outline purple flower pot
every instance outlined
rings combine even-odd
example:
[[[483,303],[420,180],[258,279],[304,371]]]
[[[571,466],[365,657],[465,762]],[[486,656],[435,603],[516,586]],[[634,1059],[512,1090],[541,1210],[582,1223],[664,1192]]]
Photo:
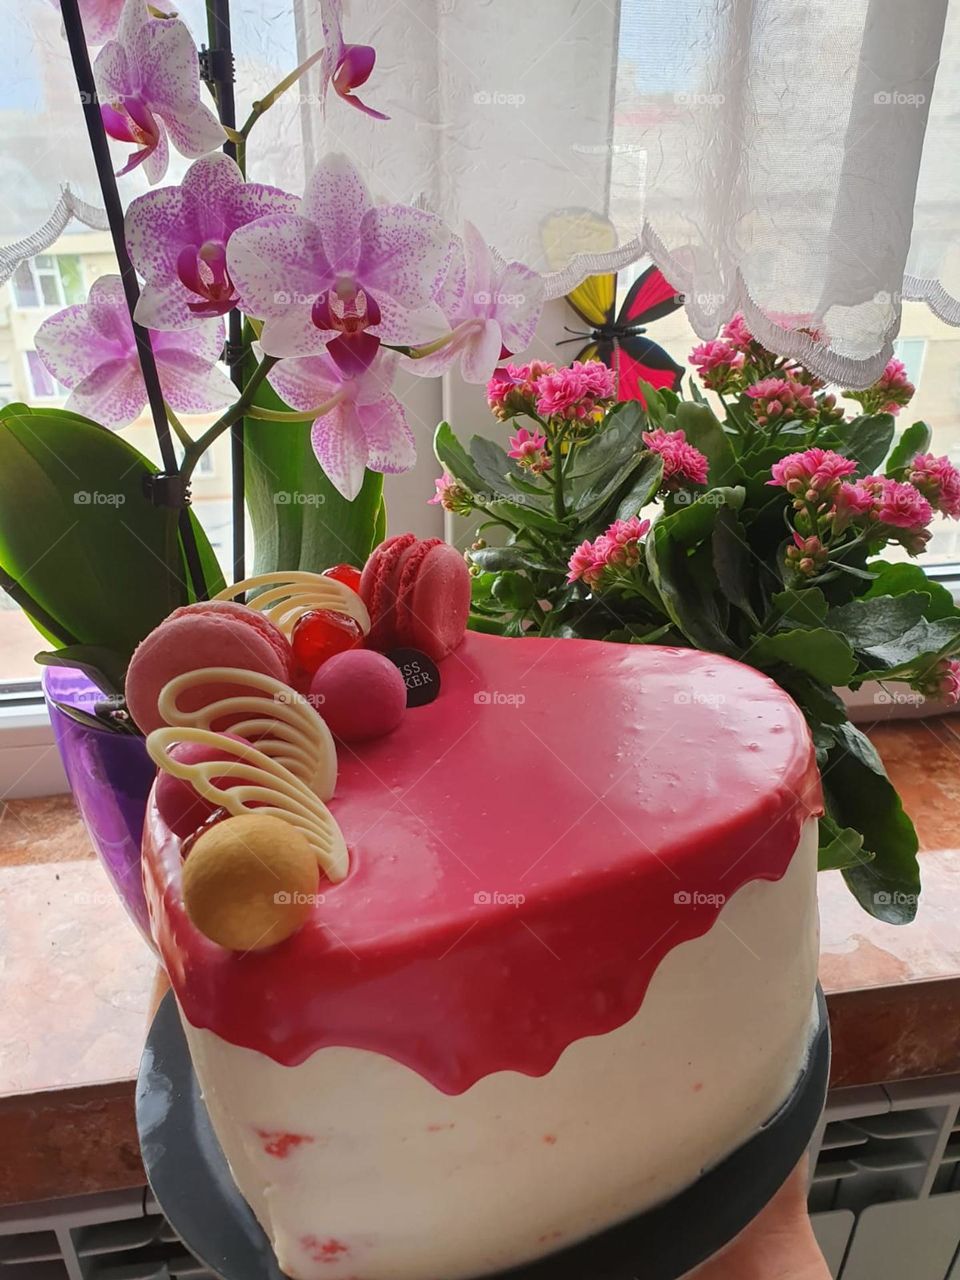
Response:
[[[94,705],[104,697],[101,691],[79,670],[61,667],[45,667],[43,675],[43,686],[57,745],[76,804],[102,864],[127,911],[145,939],[153,947],[141,873],[141,842],[147,799],[157,772],[141,737],[83,725],[58,708],[57,702],[92,713]]]

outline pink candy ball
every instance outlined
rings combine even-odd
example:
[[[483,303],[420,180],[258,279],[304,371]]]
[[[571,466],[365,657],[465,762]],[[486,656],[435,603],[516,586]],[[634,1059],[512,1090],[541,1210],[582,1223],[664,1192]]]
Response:
[[[326,661],[316,672],[310,686],[310,699],[334,735],[344,742],[356,742],[385,735],[398,726],[405,712],[407,694],[405,682],[398,668],[384,656],[372,650],[354,649],[338,654]]]
[[[169,829],[182,839],[192,834],[216,811],[218,806],[199,795],[187,781],[161,770],[155,788],[155,800],[159,814]],[[232,760],[237,758],[226,751],[199,743],[185,742],[171,748],[170,755],[180,762],[194,764],[209,761]],[[235,783],[235,779],[214,779],[215,785],[225,787]],[[233,735],[226,735],[238,741],[245,741]]]

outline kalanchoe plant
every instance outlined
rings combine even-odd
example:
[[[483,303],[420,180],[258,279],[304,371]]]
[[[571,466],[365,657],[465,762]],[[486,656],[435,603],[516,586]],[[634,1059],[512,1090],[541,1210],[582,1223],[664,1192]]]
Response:
[[[694,647],[727,655],[766,671],[796,700],[811,727],[823,781],[827,811],[820,824],[821,867],[840,868],[857,899],[872,914],[897,924],[913,918],[919,890],[916,834],[870,740],[850,722],[838,689],[857,689],[866,681],[896,681],[952,705],[960,699],[960,614],[949,593],[909,560],[926,546],[934,513],[960,517],[960,471],[929,453],[930,429],[917,422],[896,437],[894,416],[913,393],[900,364],[893,360],[875,387],[843,395],[870,410],[853,418],[809,371],[762,348],[738,316],[719,339],[696,348],[690,359],[722,407],[719,418],[694,384],[692,400],[645,387],[646,404],[617,401],[611,372],[595,362],[560,370],[542,362],[498,369],[488,386],[489,404],[508,436],[507,448],[476,436],[465,450],[446,423],[436,431],[435,452],[444,469],[434,500],[458,515],[484,516],[468,556],[474,580],[473,627],[501,634],[576,637]]]

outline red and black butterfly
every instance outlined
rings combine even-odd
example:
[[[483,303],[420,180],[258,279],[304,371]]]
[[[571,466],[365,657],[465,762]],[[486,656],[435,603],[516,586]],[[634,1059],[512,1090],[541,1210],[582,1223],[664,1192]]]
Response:
[[[671,358],[665,350],[646,336],[644,326],[682,307],[683,300],[657,267],[651,266],[631,285],[620,311],[616,311],[616,275],[612,273],[590,277],[565,296],[581,319],[590,327],[588,332],[578,333],[561,343],[587,338],[587,343],[578,354],[578,360],[598,359],[618,373],[618,398],[643,400],[639,385],[641,380],[656,388],[677,389],[685,370]]]

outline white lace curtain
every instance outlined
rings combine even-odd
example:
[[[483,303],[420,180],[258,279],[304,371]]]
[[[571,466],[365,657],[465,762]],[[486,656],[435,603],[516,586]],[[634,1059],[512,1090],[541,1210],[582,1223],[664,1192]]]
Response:
[[[392,199],[418,200],[455,223],[469,217],[496,246],[547,275],[550,296],[559,296],[588,274],[652,256],[685,297],[692,327],[706,339],[738,309],[768,346],[803,359],[832,381],[864,386],[875,378],[891,353],[903,298],[923,298],[947,323],[960,324],[960,248],[957,235],[960,134],[960,3],[937,0],[537,0],[346,0],[346,40],[375,45],[379,60],[362,97],[392,117],[387,123],[370,120],[333,98],[323,119],[310,76],[259,123],[250,144],[251,176],[299,191],[313,157],[328,149],[348,151],[367,172],[372,189]],[[99,198],[57,12],[47,0],[0,0],[6,13],[0,96],[0,177],[0,276],[8,276],[21,255],[38,252],[72,215],[97,226]],[[321,42],[317,0],[239,0],[232,6],[241,118],[246,107]],[[177,6],[199,41],[204,35],[203,4],[190,0]],[[121,180],[125,196],[143,189],[140,173]]]

